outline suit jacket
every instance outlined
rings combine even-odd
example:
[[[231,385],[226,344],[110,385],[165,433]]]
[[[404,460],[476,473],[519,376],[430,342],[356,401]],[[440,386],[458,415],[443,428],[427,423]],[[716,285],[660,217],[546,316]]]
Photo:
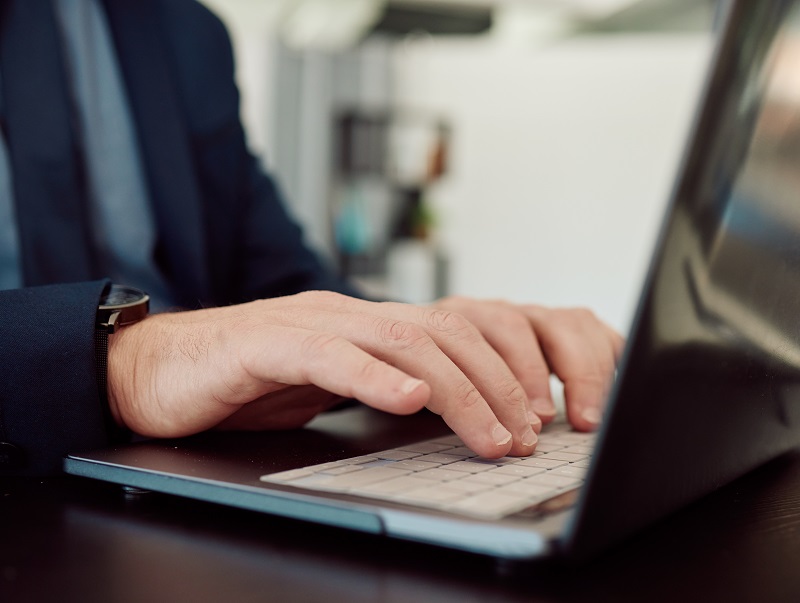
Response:
[[[239,116],[239,98],[233,76],[234,64],[230,41],[222,22],[194,0],[104,0],[134,120],[157,227],[156,261],[173,288],[179,304],[188,307],[229,304],[320,288],[358,294],[324,266],[304,244],[300,229],[287,215],[274,182],[260,170],[257,160],[248,152]],[[24,467],[10,467],[18,452],[0,445],[0,472],[38,473],[59,471],[61,457],[69,451],[100,446],[108,441],[96,386],[93,336],[95,312],[104,283],[87,242],[85,175],[63,64],[48,27],[54,27],[49,0],[13,0],[4,16],[0,44],[4,88],[5,132],[11,158],[26,289],[0,293],[0,440],[14,445],[25,458]],[[26,53],[26,45],[40,51]]]

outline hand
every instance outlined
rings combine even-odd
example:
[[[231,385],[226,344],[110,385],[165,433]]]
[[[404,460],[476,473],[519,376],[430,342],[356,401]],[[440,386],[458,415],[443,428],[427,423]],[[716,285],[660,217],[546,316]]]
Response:
[[[497,329],[477,328],[459,313],[404,304],[367,302],[327,292],[309,292],[293,296],[216,309],[153,316],[112,336],[109,343],[109,404],[117,421],[138,433],[158,437],[184,436],[217,426],[256,429],[299,426],[342,397],[355,398],[375,408],[398,414],[414,413],[424,406],[439,414],[473,450],[488,457],[531,454],[536,441],[534,430],[542,424],[529,407],[529,392],[538,379],[518,379],[527,365],[511,358]],[[594,331],[605,329],[595,320],[589,339],[601,339]],[[467,312],[488,317],[468,303]],[[569,353],[560,362],[570,363]],[[463,303],[452,300],[441,305]]]
[[[550,390],[550,374],[555,374],[563,383],[569,421],[577,429],[588,431],[596,428],[601,421],[604,405],[614,378],[615,369],[625,343],[621,336],[586,309],[551,309],[534,305],[516,305],[501,301],[479,301],[467,298],[451,297],[435,302],[434,307],[459,313],[475,325],[489,343],[505,361],[519,381],[527,395],[530,411],[537,415],[546,423],[555,417],[556,411]]]

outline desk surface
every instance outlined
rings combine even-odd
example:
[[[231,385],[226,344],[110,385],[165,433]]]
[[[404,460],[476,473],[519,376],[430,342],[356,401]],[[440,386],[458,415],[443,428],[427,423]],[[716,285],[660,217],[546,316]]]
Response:
[[[70,476],[45,480],[7,479],[0,483],[0,600],[5,602],[70,601],[94,602],[163,601],[343,601],[437,602],[504,601],[800,601],[800,450],[776,460],[581,567],[566,567],[538,564],[508,572],[484,559],[296,522],[164,495],[126,496],[119,487]]]

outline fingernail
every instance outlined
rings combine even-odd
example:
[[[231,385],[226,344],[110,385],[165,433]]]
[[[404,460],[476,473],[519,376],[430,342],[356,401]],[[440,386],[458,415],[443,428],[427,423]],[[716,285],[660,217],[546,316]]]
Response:
[[[530,447],[534,446],[538,441],[538,437],[534,431],[530,426],[523,434],[521,438],[521,442],[523,446]]]
[[[544,398],[537,398],[532,401],[531,405],[535,413],[540,416],[548,417],[554,417],[556,414],[556,410],[552,401]]]
[[[411,393],[424,383],[422,380],[412,378],[405,381],[401,387],[401,392],[407,395]]]
[[[527,414],[528,421],[531,425],[535,431],[541,430],[542,426],[542,421],[534,411],[528,411]]]
[[[596,426],[599,425],[602,419],[602,414],[599,409],[593,407],[585,409],[581,414],[581,417],[587,422],[592,424]]]
[[[499,446],[505,445],[511,441],[512,437],[511,433],[506,430],[502,425],[498,423],[492,432],[492,438],[495,443]]]

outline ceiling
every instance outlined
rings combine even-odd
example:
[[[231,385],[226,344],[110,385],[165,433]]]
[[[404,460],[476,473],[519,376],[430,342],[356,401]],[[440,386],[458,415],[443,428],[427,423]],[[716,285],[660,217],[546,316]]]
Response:
[[[233,16],[242,22],[266,24],[278,31],[290,46],[338,49],[350,47],[372,35],[402,36],[423,32],[432,35],[478,35],[511,36],[525,41],[591,32],[613,33],[647,31],[703,31],[710,27],[717,0],[268,0],[203,0],[222,12]]]

